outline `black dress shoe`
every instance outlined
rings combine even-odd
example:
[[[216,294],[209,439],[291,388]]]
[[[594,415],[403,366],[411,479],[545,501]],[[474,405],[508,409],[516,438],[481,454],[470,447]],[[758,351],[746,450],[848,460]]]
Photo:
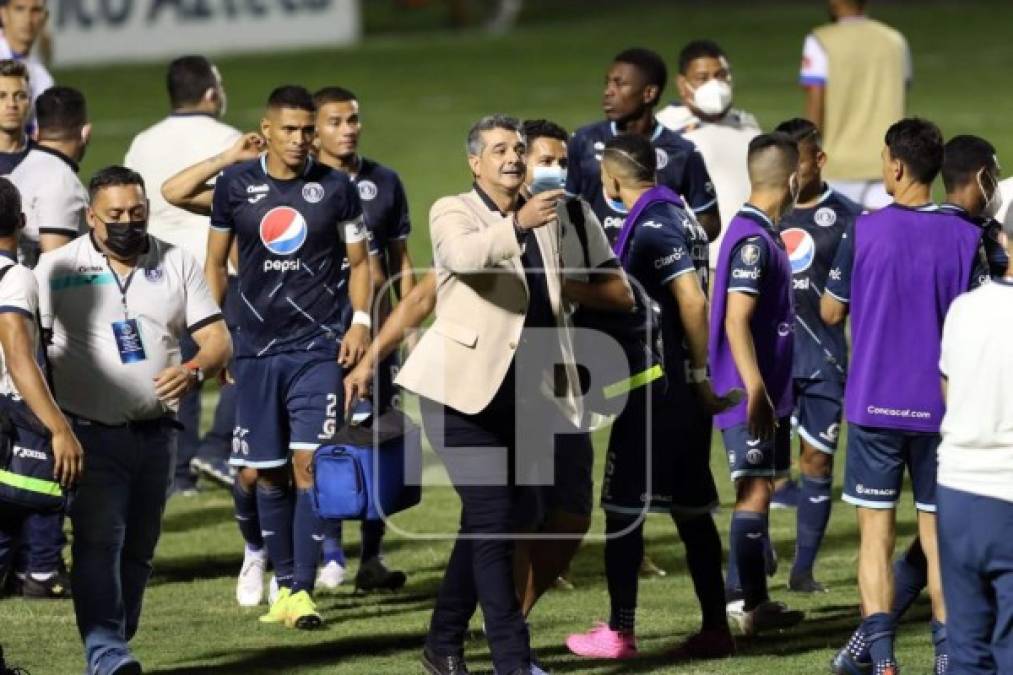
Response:
[[[442,656],[434,654],[428,647],[424,649],[421,659],[421,662],[425,670],[428,675],[469,675],[466,663],[462,656]]]

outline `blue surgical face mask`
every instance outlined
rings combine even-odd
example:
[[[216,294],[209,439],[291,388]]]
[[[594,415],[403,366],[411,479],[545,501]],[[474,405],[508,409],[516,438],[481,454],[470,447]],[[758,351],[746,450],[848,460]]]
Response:
[[[621,200],[612,198],[605,192],[603,187],[603,195],[608,206],[612,210],[623,215],[627,215],[629,211]]]
[[[561,189],[565,187],[567,175],[566,169],[558,165],[550,166],[537,166],[533,168],[533,179],[529,187],[529,189],[532,195],[538,194],[542,192]]]

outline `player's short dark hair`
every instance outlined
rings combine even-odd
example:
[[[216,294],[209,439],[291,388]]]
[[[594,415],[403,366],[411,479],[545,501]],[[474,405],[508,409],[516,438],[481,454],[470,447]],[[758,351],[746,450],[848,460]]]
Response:
[[[700,39],[689,42],[680,52],[678,58],[678,69],[681,74],[685,74],[691,62],[700,58],[712,58],[719,59],[726,56],[723,50],[717,43],[709,39]]]
[[[550,138],[562,141],[567,142],[569,138],[567,131],[562,127],[554,122],[544,119],[533,119],[529,120],[525,120],[522,125],[524,138],[529,145],[537,138]]]
[[[0,77],[18,77],[30,80],[26,65],[23,62],[12,59],[4,59],[0,61]]]
[[[480,155],[485,146],[482,136],[483,132],[495,129],[503,129],[516,132],[523,137],[523,127],[517,118],[501,113],[495,113],[481,118],[473,124],[468,133],[466,144],[468,155]]]
[[[137,172],[124,166],[112,165],[104,168],[95,173],[91,179],[88,188],[90,200],[93,200],[96,194],[103,189],[111,187],[137,185],[144,191],[145,185],[142,176]]]
[[[169,65],[166,78],[168,95],[173,109],[194,105],[200,103],[208,89],[216,87],[218,82],[213,65],[206,57],[199,55],[188,55],[174,59]]]
[[[996,151],[993,145],[986,140],[977,136],[969,135],[959,135],[952,138],[944,145],[943,160],[941,170],[942,178],[945,189],[948,193],[960,188],[974,180],[978,172],[983,168],[990,168],[996,165]]]
[[[0,236],[12,236],[22,223],[22,203],[21,196],[16,186],[7,177],[0,177]]]
[[[57,85],[43,92],[35,102],[36,121],[40,138],[51,140],[66,140],[76,137],[87,123],[87,111],[85,99],[82,93],[74,88]]]
[[[625,167],[631,177],[640,182],[654,182],[657,168],[657,155],[653,146],[649,140],[639,135],[633,134],[622,134],[614,137],[607,142],[604,149],[605,157],[611,162],[616,162]]]
[[[668,75],[664,60],[654,51],[639,47],[624,50],[614,57],[613,63],[624,63],[634,66],[643,76],[647,85],[654,85],[658,87],[658,93],[651,105],[656,105],[660,100],[666,86]]]
[[[798,144],[805,142],[812,142],[817,148],[821,147],[822,140],[819,128],[811,121],[803,118],[795,117],[778,124],[774,131],[784,133],[791,137]]]
[[[327,104],[334,103],[354,101],[358,100],[357,96],[352,92],[345,88],[337,86],[329,86],[320,89],[314,93],[312,97],[315,107],[319,108]]]
[[[901,161],[919,184],[931,184],[939,172],[943,159],[943,136],[938,126],[930,121],[916,117],[903,119],[893,124],[886,133],[885,142],[892,158]]]
[[[755,136],[749,143],[747,154],[747,163],[751,168],[755,157],[772,149],[778,151],[790,164],[797,165],[799,155],[797,142],[788,134],[778,131]],[[750,167],[750,174],[754,184],[757,179],[753,177],[753,171]],[[763,180],[764,176],[759,176],[758,180]]]
[[[313,97],[306,88],[298,85],[284,85],[274,89],[268,97],[267,106],[270,109],[286,108],[307,111],[312,113],[316,111]]]

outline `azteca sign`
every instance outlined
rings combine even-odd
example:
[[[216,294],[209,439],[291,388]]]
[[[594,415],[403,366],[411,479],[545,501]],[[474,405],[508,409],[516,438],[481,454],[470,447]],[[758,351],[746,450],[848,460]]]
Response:
[[[54,31],[54,61],[56,65],[162,60],[188,53],[216,54],[341,45],[355,42],[362,32],[358,0],[50,0],[50,24]]]

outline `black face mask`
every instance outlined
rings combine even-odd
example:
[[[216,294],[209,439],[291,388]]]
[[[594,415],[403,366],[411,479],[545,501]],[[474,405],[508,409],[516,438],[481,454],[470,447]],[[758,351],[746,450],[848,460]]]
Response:
[[[147,244],[147,219],[127,222],[103,222],[107,231],[107,236],[103,243],[108,250],[118,257],[125,259],[133,257],[143,252]]]

